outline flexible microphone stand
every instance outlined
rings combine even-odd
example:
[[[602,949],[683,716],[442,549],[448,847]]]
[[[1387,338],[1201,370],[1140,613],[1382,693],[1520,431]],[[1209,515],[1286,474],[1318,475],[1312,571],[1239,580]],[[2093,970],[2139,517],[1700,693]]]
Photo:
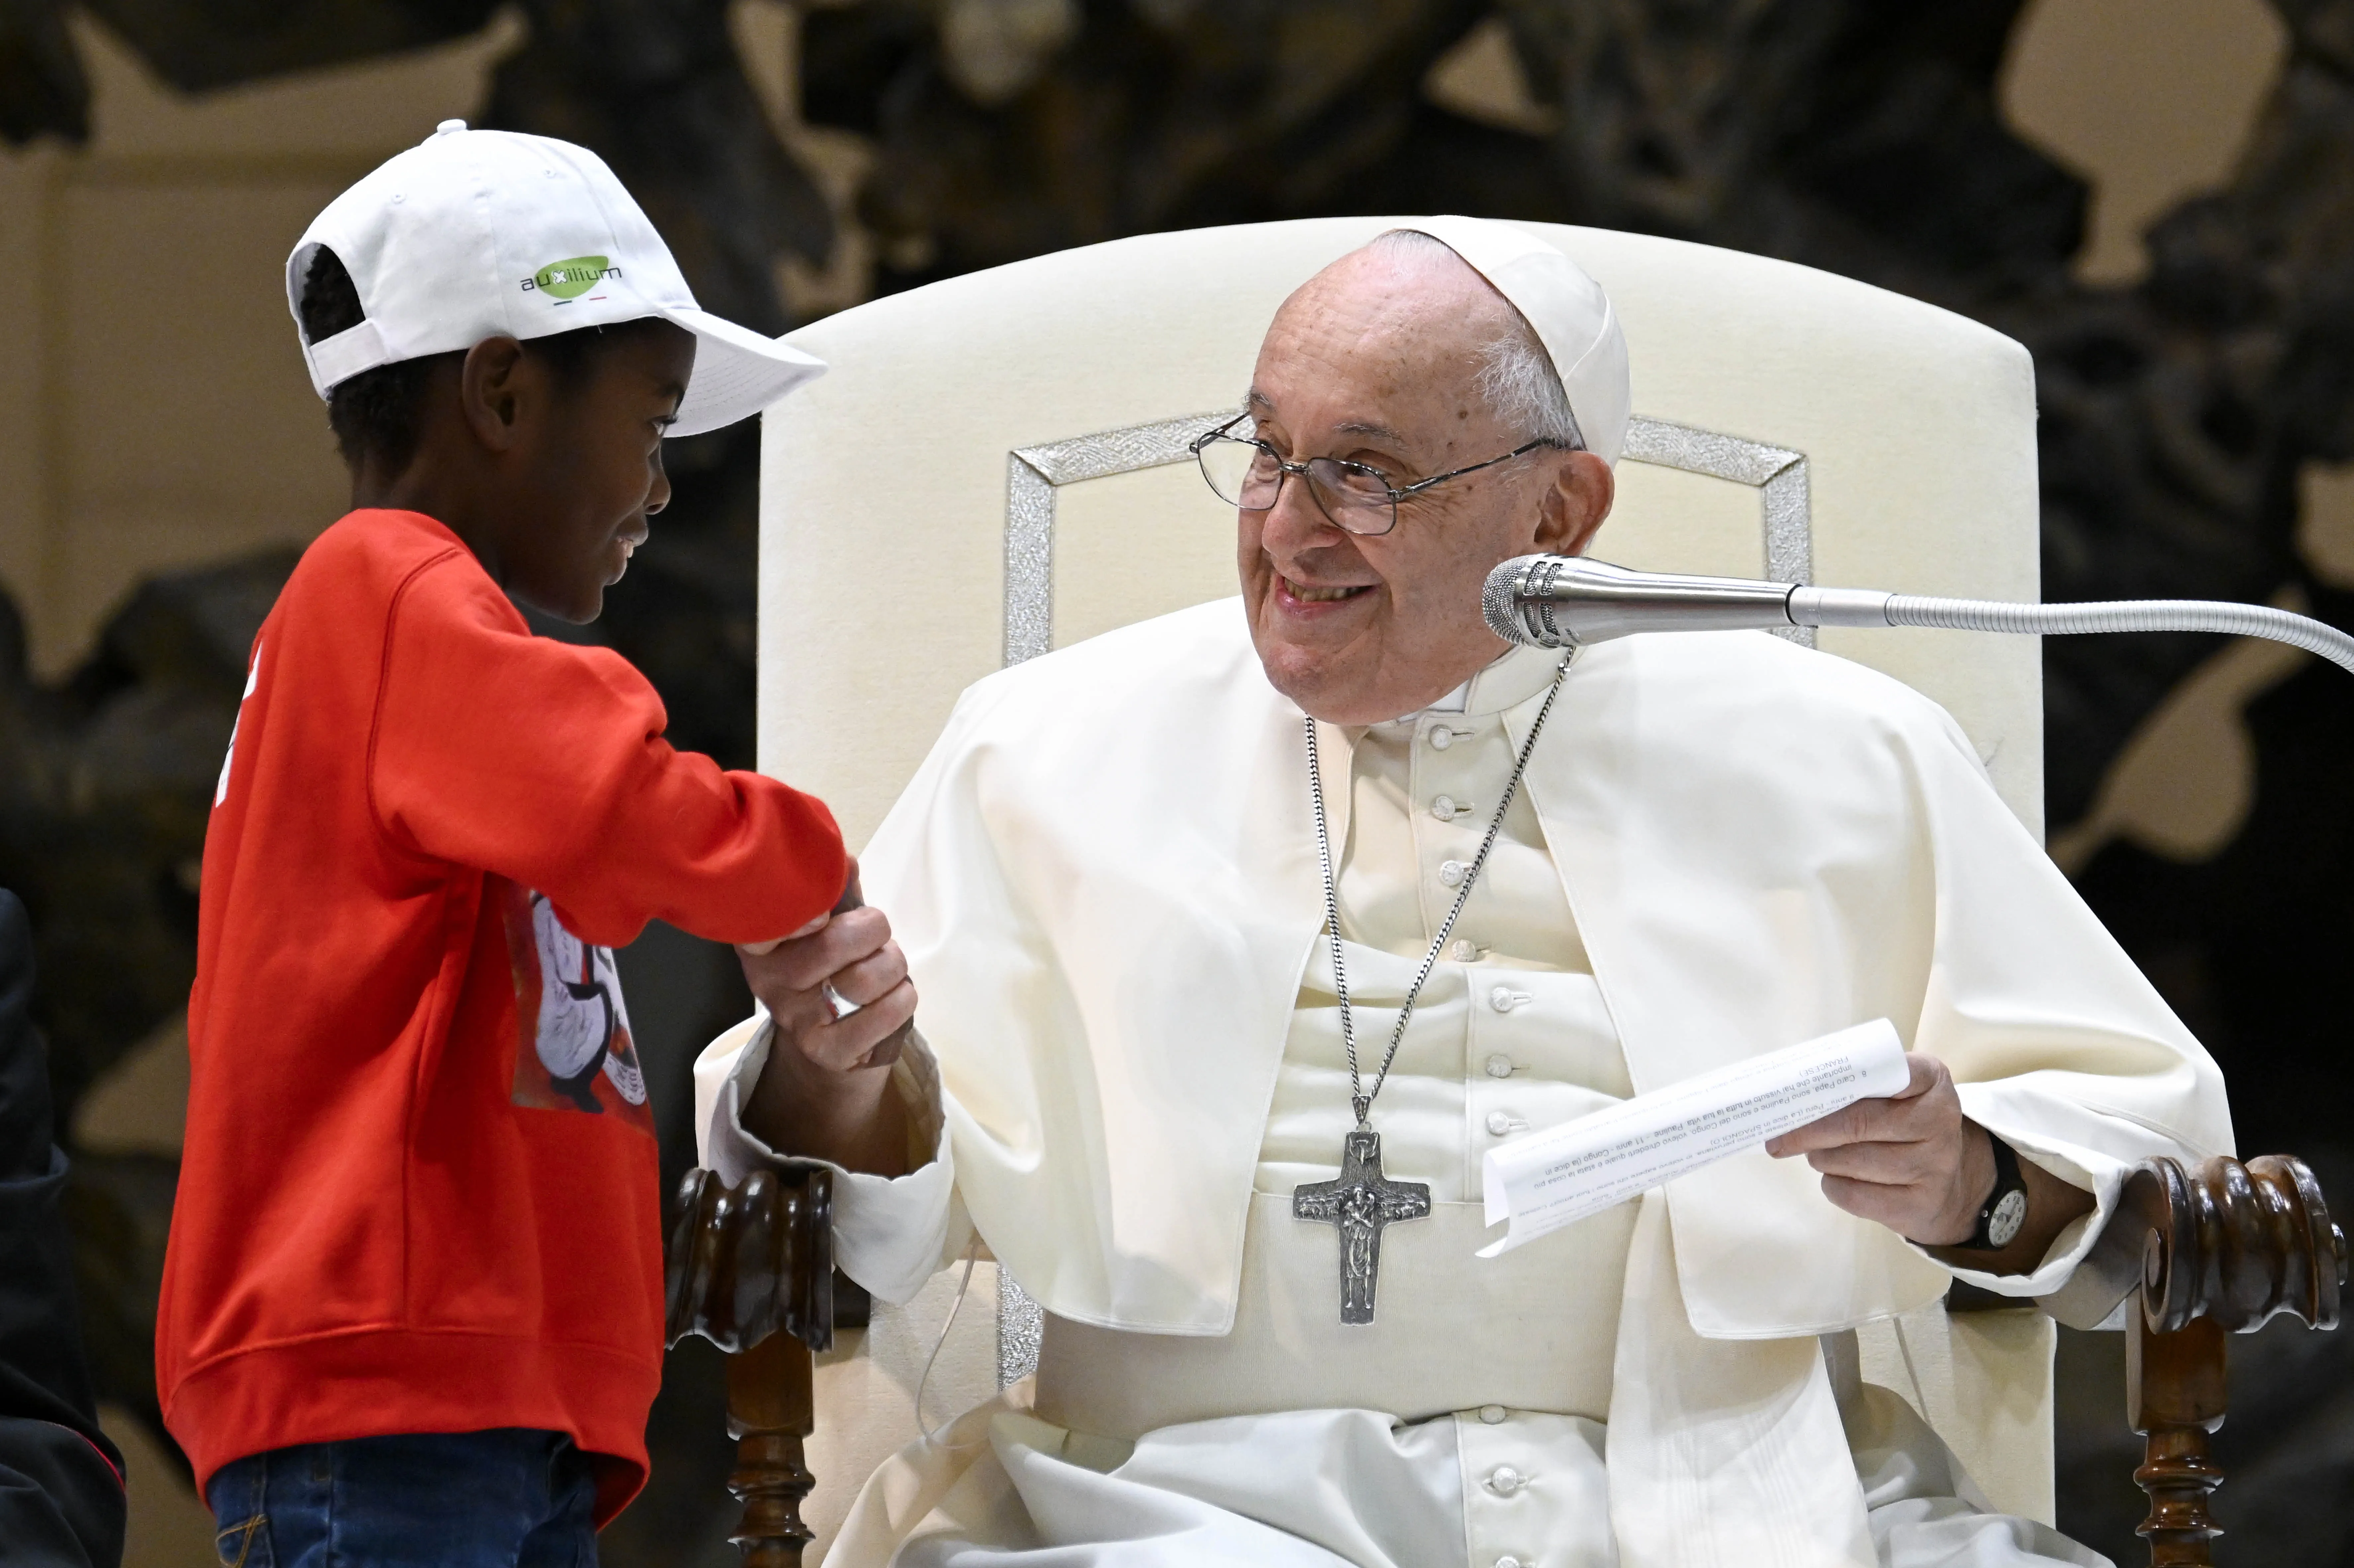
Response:
[[[1799,627],[1919,627],[2046,635],[2131,631],[2179,630],[2253,636],[2292,644],[2354,672],[2354,636],[2314,619],[2271,607],[2227,601],[2154,599],[2063,604],[2027,604],[1816,587],[1737,578],[1640,572],[1580,557],[1532,554],[1502,563],[1487,578],[1482,607],[1489,626],[1508,641],[1549,648],[1575,646],[1642,632]]]

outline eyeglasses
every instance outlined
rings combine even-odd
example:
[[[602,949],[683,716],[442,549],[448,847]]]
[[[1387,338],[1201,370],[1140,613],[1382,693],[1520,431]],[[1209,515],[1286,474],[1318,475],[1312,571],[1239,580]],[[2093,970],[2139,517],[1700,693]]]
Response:
[[[1497,457],[1416,482],[1402,488],[1392,485],[1384,472],[1364,464],[1321,456],[1299,463],[1285,461],[1265,441],[1231,433],[1252,416],[1246,413],[1193,440],[1190,445],[1208,485],[1221,499],[1246,511],[1263,512],[1275,506],[1287,476],[1303,476],[1318,508],[1333,525],[1358,536],[1379,536],[1395,528],[1399,502],[1442,482],[1508,461],[1540,447],[1561,447],[1561,441],[1536,439]]]

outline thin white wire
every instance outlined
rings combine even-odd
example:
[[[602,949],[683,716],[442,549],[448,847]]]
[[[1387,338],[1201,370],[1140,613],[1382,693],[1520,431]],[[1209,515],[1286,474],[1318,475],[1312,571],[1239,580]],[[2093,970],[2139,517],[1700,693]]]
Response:
[[[981,1239],[977,1233],[969,1243],[964,1255],[964,1267],[956,1296],[919,1378],[914,1404],[914,1415],[918,1431],[927,1441],[936,1441],[940,1434],[956,1418],[953,1412],[936,1428],[926,1425],[923,1417],[923,1400],[933,1369],[957,1319],[968,1291],[977,1260]]]
[[[1896,1316],[1889,1319],[1905,1371],[1913,1389],[1914,1407],[1923,1413],[1925,1417],[1929,1407],[1925,1387],[1914,1361],[1902,1316]]]

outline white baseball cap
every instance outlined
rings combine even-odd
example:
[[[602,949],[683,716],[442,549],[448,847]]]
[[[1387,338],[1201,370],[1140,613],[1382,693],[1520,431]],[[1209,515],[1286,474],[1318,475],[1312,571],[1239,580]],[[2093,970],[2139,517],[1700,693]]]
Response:
[[[323,399],[338,382],[379,366],[470,347],[495,334],[526,340],[580,328],[661,316],[695,334],[698,344],[691,380],[669,434],[681,437],[717,429],[758,411],[826,369],[814,356],[700,310],[670,252],[644,214],[600,158],[564,141],[506,132],[471,130],[451,119],[419,146],[398,154],[342,194],[315,218],[288,258],[287,290],[300,334],[302,281],[318,247],[332,249],[355,283],[365,320],[303,349],[314,387]]]

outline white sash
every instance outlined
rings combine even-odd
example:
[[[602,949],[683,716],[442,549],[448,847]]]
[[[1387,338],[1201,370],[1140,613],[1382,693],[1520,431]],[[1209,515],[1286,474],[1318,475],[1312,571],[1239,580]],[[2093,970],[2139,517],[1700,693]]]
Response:
[[[1628,1259],[1606,1450],[1613,1524],[1623,1568],[1873,1568],[1877,1562],[1853,1461],[1817,1339],[1704,1340],[1691,1330],[1679,1287],[1665,1197],[1656,1191],[1642,1199]]]

